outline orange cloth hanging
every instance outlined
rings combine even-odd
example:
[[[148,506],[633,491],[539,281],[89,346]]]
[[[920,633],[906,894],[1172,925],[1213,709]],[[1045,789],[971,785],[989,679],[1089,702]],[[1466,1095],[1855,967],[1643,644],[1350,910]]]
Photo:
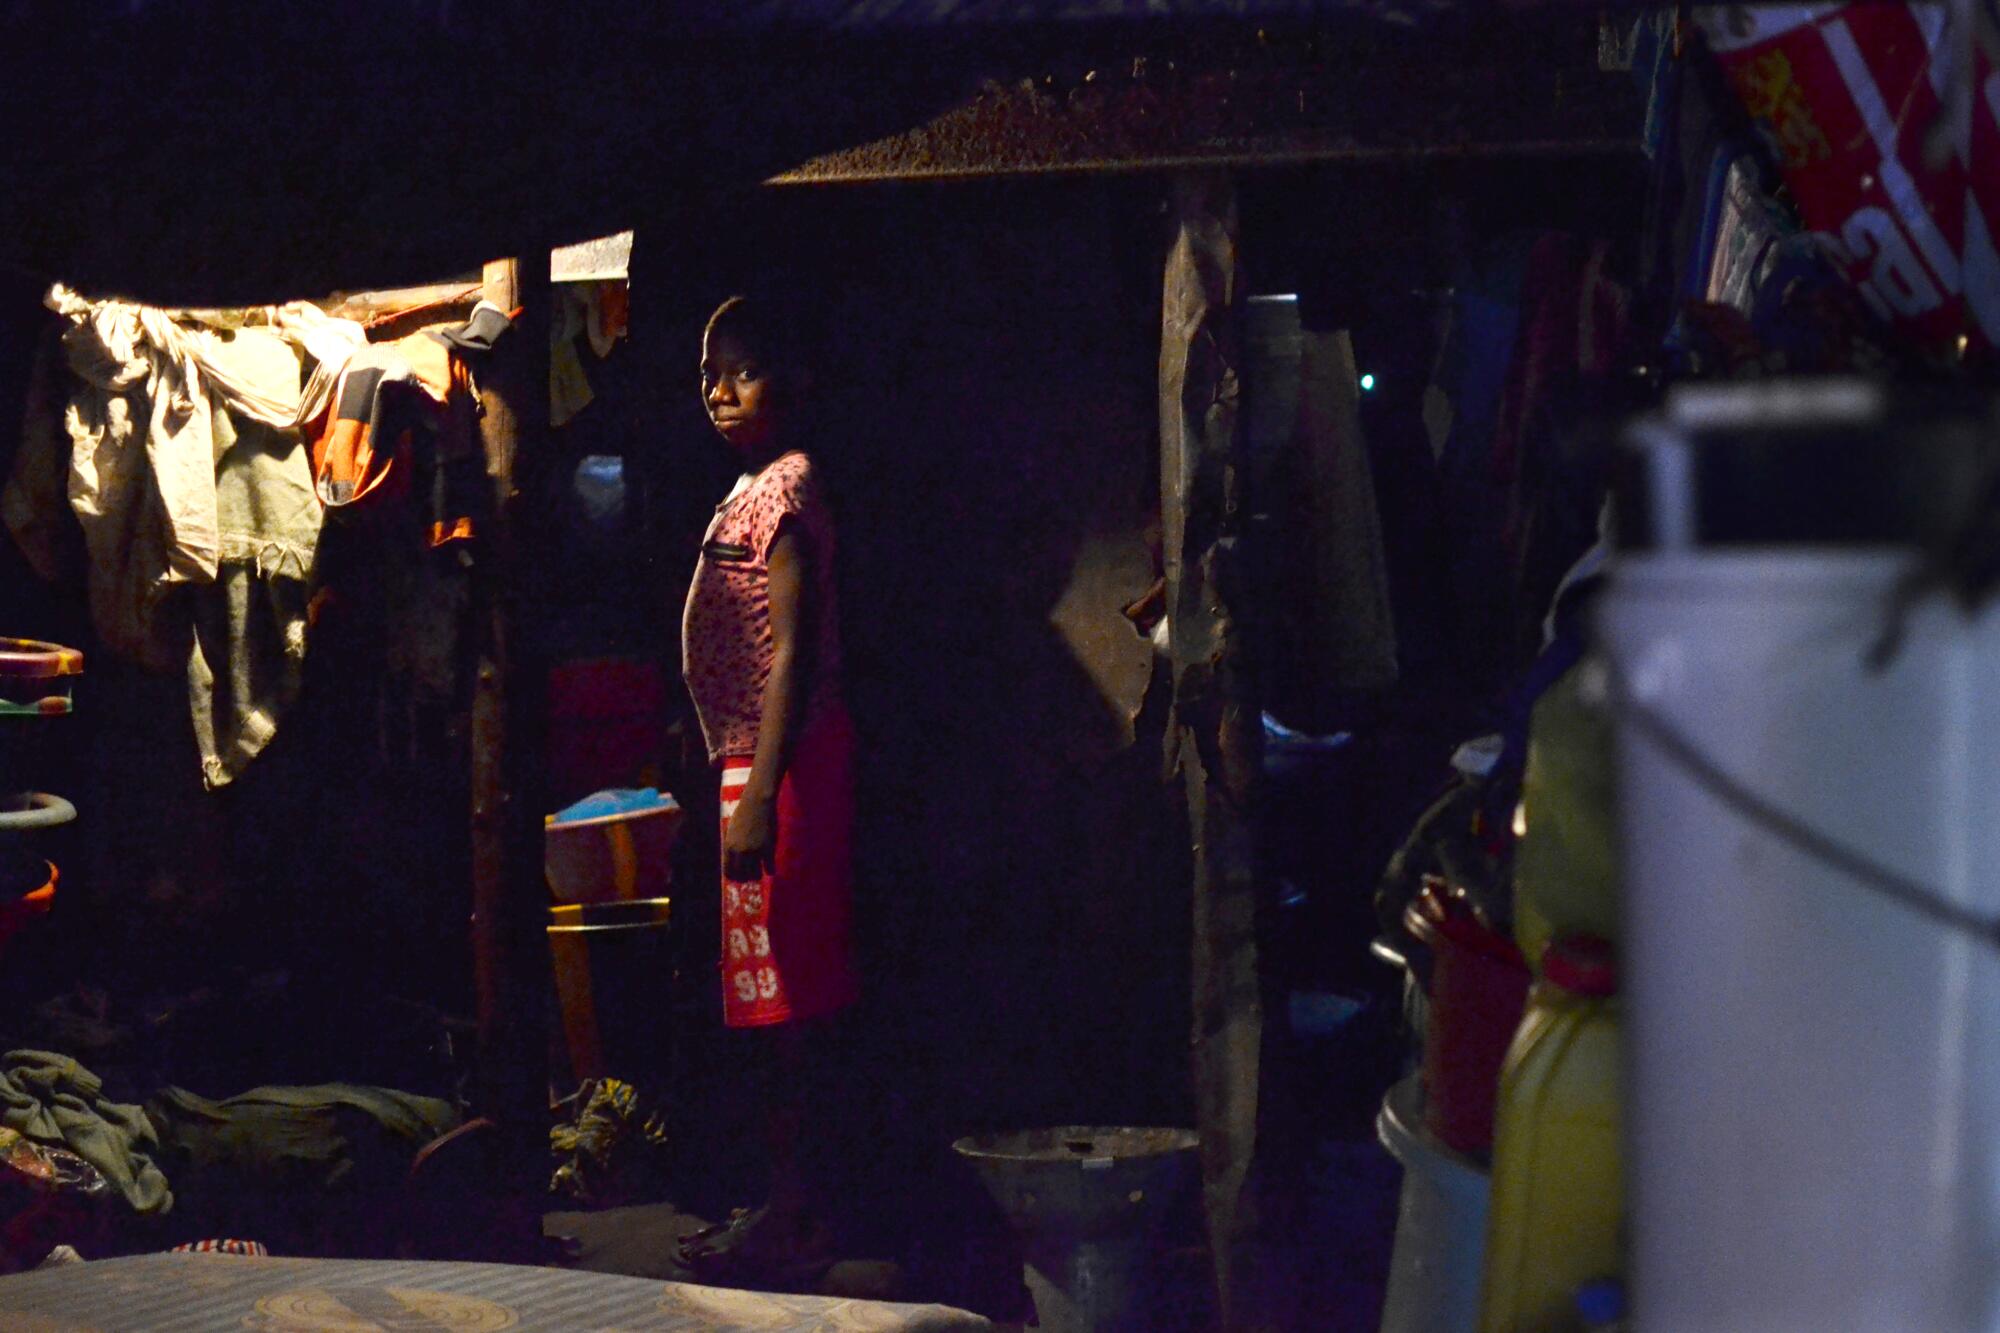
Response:
[[[436,425],[438,416],[450,399],[456,377],[452,350],[425,330],[404,338],[359,349],[342,370],[326,414],[307,425],[315,490],[324,506],[339,507],[406,486],[411,432],[420,425]]]

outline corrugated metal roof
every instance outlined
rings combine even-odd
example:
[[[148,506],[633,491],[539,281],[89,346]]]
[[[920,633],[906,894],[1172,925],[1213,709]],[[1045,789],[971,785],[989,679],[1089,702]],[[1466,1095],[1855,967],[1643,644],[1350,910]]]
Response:
[[[1187,166],[1242,165],[1432,157],[1637,151],[1637,108],[1628,86],[1608,81],[1564,86],[1559,65],[1496,79],[1447,62],[1392,60],[1351,64],[1260,54],[1263,58],[1181,68],[1166,60],[1130,59],[1117,68],[1092,69],[1067,86],[1056,78],[989,85],[969,100],[909,130],[819,156],[775,178],[781,185],[1167,169]],[[1435,95],[1403,104],[1401,115],[1370,114],[1370,109],[1396,105],[1398,88],[1436,87]]]

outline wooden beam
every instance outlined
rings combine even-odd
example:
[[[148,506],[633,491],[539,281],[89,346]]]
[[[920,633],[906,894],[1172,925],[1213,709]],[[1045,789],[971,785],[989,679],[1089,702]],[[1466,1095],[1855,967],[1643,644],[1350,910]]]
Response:
[[[1174,238],[1166,265],[1160,362],[1163,541],[1174,701],[1168,736],[1170,769],[1183,780],[1193,845],[1193,1061],[1206,1210],[1224,1328],[1261,1328],[1254,1269],[1258,1226],[1249,1173],[1257,1153],[1263,1023],[1258,961],[1255,850],[1252,817],[1261,746],[1261,718],[1246,665],[1240,623],[1242,487],[1247,468],[1239,420],[1237,213],[1232,179],[1221,172],[1182,175],[1172,183]]]
[[[548,966],[543,931],[548,903],[542,867],[543,766],[546,737],[546,673],[529,620],[537,612],[538,525],[522,502],[548,421],[546,335],[550,290],[545,263],[507,260],[486,265],[481,294],[501,309],[523,311],[513,332],[497,345],[480,377],[482,438],[494,500],[492,516],[480,543],[485,639],[476,672],[472,710],[472,940],[483,1112],[537,1124],[546,1107],[546,1041],[542,1026]]]
[[[337,293],[319,304],[331,315],[365,322],[378,316],[431,306],[447,305],[463,300],[477,299],[485,293],[481,275],[470,275],[444,282],[404,288]]]

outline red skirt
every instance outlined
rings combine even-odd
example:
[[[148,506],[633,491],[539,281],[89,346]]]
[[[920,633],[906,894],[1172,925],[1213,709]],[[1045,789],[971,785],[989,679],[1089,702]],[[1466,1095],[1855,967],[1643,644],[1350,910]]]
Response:
[[[722,873],[721,960],[725,1024],[731,1027],[755,1027],[820,1018],[853,1003],[859,994],[852,944],[853,731],[848,715],[837,707],[806,723],[780,785],[775,806],[775,849],[772,865],[758,881],[734,881]],[[753,764],[750,756],[731,756],[721,763],[721,811],[724,836]]]

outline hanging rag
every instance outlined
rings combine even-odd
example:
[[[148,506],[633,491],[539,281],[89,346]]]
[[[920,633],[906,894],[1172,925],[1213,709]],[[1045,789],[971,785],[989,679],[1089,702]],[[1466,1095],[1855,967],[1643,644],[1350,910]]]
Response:
[[[385,498],[409,494],[428,481],[435,491],[454,487],[440,481],[434,464],[454,468],[476,451],[474,421],[481,407],[469,360],[489,352],[511,326],[511,315],[483,299],[465,321],[429,326],[400,339],[353,348],[330,377],[330,388],[321,393],[321,381],[330,363],[324,362],[306,391],[301,417],[310,448],[313,482],[321,503],[330,509],[347,507],[375,494]],[[448,514],[442,510],[464,503],[462,497],[444,498],[434,493],[429,504],[432,546],[470,536],[468,513]],[[416,457],[421,436],[434,442],[424,458]]]
[[[473,623],[472,577],[477,542],[496,501],[478,422],[482,409],[474,368],[511,325],[507,313],[484,301],[462,322],[432,326],[393,342],[372,345],[352,356],[327,416],[309,427],[316,492],[327,509],[314,625],[369,665],[384,754],[401,754],[423,718],[460,697],[465,642]]]
[[[511,328],[512,315],[492,302],[482,299],[475,306],[463,324],[434,326],[421,331],[433,339],[461,352],[480,353],[491,351],[502,335]]]
[[[582,359],[578,341],[585,333],[591,321],[589,294],[583,284],[562,284],[557,289],[555,307],[550,324],[549,398],[551,427],[563,427],[592,402],[595,396]]]
[[[272,327],[305,350],[308,355],[322,367],[330,367],[336,374],[354,352],[367,345],[366,327],[355,321],[332,316],[309,302],[296,301],[276,308],[271,315]],[[315,417],[317,412],[305,411],[302,416]]]
[[[57,285],[46,303],[69,321],[58,348],[77,382],[57,417],[46,366],[32,387],[22,446],[0,512],[39,574],[59,578],[66,568],[56,478],[80,527],[93,620],[106,648],[159,672],[185,672],[205,783],[212,788],[228,784],[269,743],[281,715],[297,696],[304,652],[304,599],[314,565],[321,518],[296,430],[302,407],[300,345],[332,358],[347,356],[358,327],[287,306],[270,328],[184,328],[165,312],[121,301],[90,302]]]
[[[1605,385],[1614,370],[1630,319],[1631,295],[1612,273],[1610,243],[1551,232],[1537,241],[1529,257],[1519,337],[1495,418],[1490,475],[1504,503],[1504,524],[1499,533],[1499,567],[1507,572],[1502,648],[1518,665],[1532,658],[1541,640],[1541,620],[1565,571],[1594,540],[1603,480],[1600,467],[1571,453],[1569,426],[1595,386]]]
[[[138,1213],[167,1212],[174,1199],[166,1178],[154,1161],[161,1145],[153,1124],[142,1107],[104,1099],[102,1081],[71,1058],[51,1052],[22,1049],[0,1055],[0,1124],[39,1144],[67,1149],[97,1169]]]
[[[261,330],[182,329],[165,312],[121,301],[89,302],[58,284],[45,302],[70,322],[61,339],[62,356],[81,383],[70,396],[61,416],[68,450],[66,496],[83,532],[94,624],[107,648],[161,671],[177,669],[185,658],[178,624],[161,603],[174,585],[213,582],[223,556],[216,506],[214,418],[218,405],[246,420],[284,430],[295,424],[299,399],[297,358],[286,343]],[[47,477],[64,444],[62,437],[31,420],[4,508],[9,526],[43,572],[49,564]],[[282,351],[290,367],[273,375],[273,357],[249,349],[261,341]]]
[[[618,340],[629,335],[629,287],[623,278],[557,284],[555,306],[550,326],[550,360],[549,381],[550,425],[559,427],[567,424],[595,399],[581,353],[581,343],[587,341],[598,359],[607,359]]]
[[[288,378],[268,375],[268,361],[231,355],[239,339],[273,336],[244,329],[227,338],[215,330],[181,328],[166,311],[119,301],[91,302],[57,284],[46,303],[73,322],[63,340],[72,368],[91,390],[72,400],[69,428],[73,441],[71,499],[88,534],[95,525],[102,539],[115,525],[104,522],[133,501],[126,484],[135,472],[125,457],[135,442],[142,444],[162,501],[164,582],[205,581],[213,577],[220,550],[214,499],[213,411],[216,400],[251,421],[283,429],[296,425],[299,392],[296,357]],[[137,439],[138,418],[144,413],[145,436]]]
[[[313,479],[319,499],[327,508],[345,507],[379,492],[404,491],[409,483],[409,453],[414,433],[424,425],[427,415],[446,402],[452,391],[454,358],[450,346],[421,332],[389,342],[368,345],[353,352],[339,372],[323,415],[308,424]]]
[[[1335,726],[1344,692],[1384,689],[1398,678],[1397,643],[1377,496],[1359,410],[1358,371],[1347,331],[1316,332],[1302,327],[1294,303],[1264,305],[1249,423],[1252,445],[1268,451],[1271,461],[1264,485],[1274,498],[1275,536],[1262,549],[1276,594],[1263,632],[1267,635],[1266,708],[1292,725],[1325,730]]]
[[[313,491],[305,450],[297,433],[237,419],[226,411],[215,414],[214,431],[218,453],[215,482],[221,557],[215,582],[190,590],[193,630],[186,667],[192,720],[206,786],[213,790],[234,781],[275,736],[281,717],[297,699],[302,685],[311,584],[322,513]],[[251,342],[240,350],[270,357],[274,371],[287,361],[296,377],[296,362],[283,344],[271,339]]]
[[[618,340],[629,335],[629,283],[625,278],[598,280],[588,285],[588,314],[586,332],[592,347],[599,359],[607,358]]]
[[[290,341],[302,348],[313,364],[301,396],[297,417],[300,424],[317,420],[326,412],[338,380],[353,355],[368,344],[366,328],[358,322],[333,316],[307,302],[291,302],[272,311],[271,325]]]
[[[1347,331],[1302,333],[1300,341],[1299,396],[1296,435],[1306,492],[1313,558],[1313,659],[1334,688],[1354,690],[1384,689],[1398,679],[1397,642],[1390,597],[1386,556],[1374,482],[1359,417],[1358,376],[1350,335]]]

